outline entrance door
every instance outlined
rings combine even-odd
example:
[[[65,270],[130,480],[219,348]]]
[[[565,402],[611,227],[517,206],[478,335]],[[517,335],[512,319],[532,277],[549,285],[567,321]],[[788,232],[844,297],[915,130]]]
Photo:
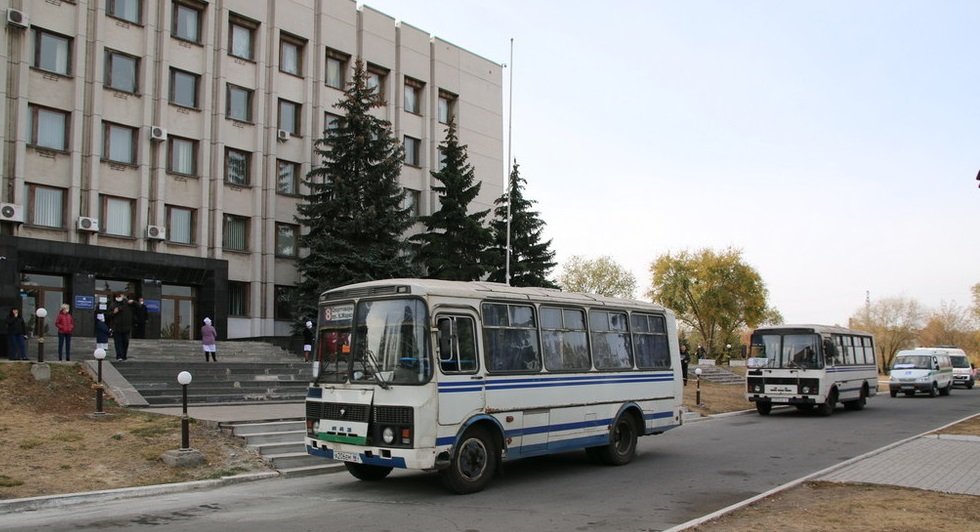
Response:
[[[171,285],[162,285],[161,290],[161,338],[168,339],[190,339],[199,337],[198,328],[194,322],[194,288],[189,286]]]
[[[438,422],[442,425],[453,425],[461,423],[477,412],[483,410],[485,403],[484,377],[480,369],[479,344],[477,322],[475,314],[459,312],[441,313],[437,315],[437,357],[436,362],[438,369]]]

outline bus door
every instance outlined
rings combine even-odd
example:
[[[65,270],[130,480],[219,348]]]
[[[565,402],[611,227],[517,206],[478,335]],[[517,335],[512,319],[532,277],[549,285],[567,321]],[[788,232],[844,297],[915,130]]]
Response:
[[[455,425],[461,423],[473,415],[484,410],[486,403],[484,380],[480,367],[478,352],[479,338],[477,327],[478,320],[475,313],[454,311],[436,314],[436,364],[439,369],[438,384],[438,421],[440,425]]]

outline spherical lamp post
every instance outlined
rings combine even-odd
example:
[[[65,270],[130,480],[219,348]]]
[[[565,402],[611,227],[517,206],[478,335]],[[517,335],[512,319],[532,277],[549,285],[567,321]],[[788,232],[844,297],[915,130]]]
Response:
[[[47,315],[46,308],[40,307],[36,309],[35,314],[37,318],[38,353],[37,354],[38,358],[37,363],[44,363],[44,320]]]
[[[106,356],[105,350],[101,348],[97,348],[94,352],[94,357],[96,358],[98,366],[96,390],[96,409],[95,416],[100,416],[105,415],[103,408],[103,396],[104,392],[102,366],[103,361]]]
[[[178,374],[177,380],[182,387],[182,410],[181,427],[182,433],[181,446],[181,450],[185,450],[190,449],[189,442],[189,421],[187,409],[187,386],[192,382],[192,376],[188,371],[183,371]]]
[[[696,404],[699,408],[704,406],[701,401],[701,382],[702,368],[695,368],[696,382]]]

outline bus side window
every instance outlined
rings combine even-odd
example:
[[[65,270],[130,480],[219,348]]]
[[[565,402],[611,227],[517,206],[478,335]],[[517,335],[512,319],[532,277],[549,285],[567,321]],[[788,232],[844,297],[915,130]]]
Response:
[[[455,316],[451,317],[440,317],[437,322],[440,367],[444,373],[471,372],[477,369],[474,323],[471,318],[462,316]]]

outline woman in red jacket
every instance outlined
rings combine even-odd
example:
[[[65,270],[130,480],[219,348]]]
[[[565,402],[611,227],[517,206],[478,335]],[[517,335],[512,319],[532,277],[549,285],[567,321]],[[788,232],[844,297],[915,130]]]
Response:
[[[59,361],[61,361],[63,356],[65,361],[70,361],[71,339],[74,327],[74,320],[70,313],[70,308],[68,304],[62,304],[60,311],[56,319],[55,325],[58,331],[58,351]]]

